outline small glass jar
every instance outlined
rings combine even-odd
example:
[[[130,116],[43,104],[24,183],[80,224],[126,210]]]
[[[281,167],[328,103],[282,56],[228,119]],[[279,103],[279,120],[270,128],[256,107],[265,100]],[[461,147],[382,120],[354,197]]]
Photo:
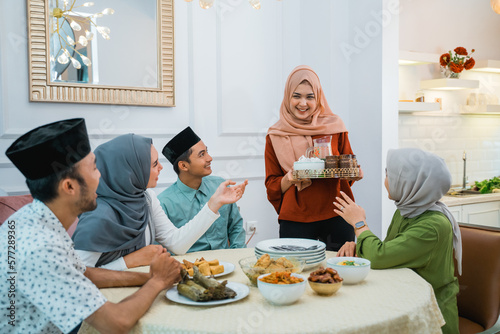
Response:
[[[326,156],[325,163],[325,169],[334,168],[339,168],[340,156]]]
[[[425,102],[425,99],[423,90],[418,90],[416,94],[415,102]]]
[[[350,168],[357,167],[357,162],[356,157],[355,155],[345,154],[340,156],[340,162],[339,164],[340,168]]]

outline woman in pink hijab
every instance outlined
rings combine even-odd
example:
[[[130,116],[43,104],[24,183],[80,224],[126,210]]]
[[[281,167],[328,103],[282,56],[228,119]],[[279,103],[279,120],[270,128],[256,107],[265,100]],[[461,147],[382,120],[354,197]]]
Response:
[[[320,240],[327,244],[327,249],[336,251],[347,241],[354,241],[354,228],[335,212],[333,203],[342,191],[354,200],[351,187],[354,180],[327,179],[297,180],[292,177],[293,163],[306,153],[307,148],[313,146],[313,139],[327,135],[331,136],[332,155],[353,154],[348,138],[346,127],[340,117],[334,114],[328,105],[317,74],[309,66],[298,66],[292,71],[287,80],[282,104],[280,110],[280,120],[269,129],[266,139],[265,157],[266,177],[265,183],[269,200],[279,215],[278,219],[280,226],[279,234],[281,238],[306,238]],[[362,178],[362,173],[357,180]]]

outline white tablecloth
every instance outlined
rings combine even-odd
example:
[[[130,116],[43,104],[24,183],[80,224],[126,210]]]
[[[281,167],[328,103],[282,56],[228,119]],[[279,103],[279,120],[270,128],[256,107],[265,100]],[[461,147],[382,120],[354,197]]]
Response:
[[[326,297],[317,295],[308,285],[303,296],[296,303],[286,306],[275,306],[267,302],[256,287],[251,286],[249,281],[238,265],[238,259],[254,255],[254,249],[234,249],[192,253],[175,257],[179,260],[185,259],[192,261],[203,256],[207,260],[217,259],[221,261],[234,263],[235,267],[234,273],[218,278],[250,285],[250,296],[237,302],[211,307],[188,306],[175,303],[167,299],[164,291],[157,297],[153,305],[133,329],[131,333],[268,333],[276,334],[285,333],[375,333],[441,333],[440,327],[445,323],[438,307],[431,285],[410,269],[371,270],[366,280],[356,285],[343,285],[336,294]],[[118,302],[136,291],[139,288],[109,288],[101,290],[110,302]],[[98,333],[92,327],[84,323],[79,333]],[[335,252],[327,252],[327,258],[335,256]],[[302,273],[307,277],[311,270]],[[147,271],[148,267],[137,270]]]

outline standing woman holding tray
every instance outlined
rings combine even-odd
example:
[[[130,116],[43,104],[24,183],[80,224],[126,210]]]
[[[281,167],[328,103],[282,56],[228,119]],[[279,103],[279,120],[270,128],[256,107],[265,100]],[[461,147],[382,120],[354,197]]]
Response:
[[[362,170],[357,178],[349,180],[329,178],[321,179],[302,179],[298,180],[293,178],[293,163],[306,153],[307,148],[313,146],[313,139],[327,135],[331,137],[331,155],[353,154],[345,125],[338,115],[333,114],[327,102],[317,74],[308,66],[298,66],[290,74],[286,83],[283,101],[280,108],[280,120],[270,127],[266,139],[265,157],[266,175],[265,183],[269,200],[279,215],[278,219],[280,226],[279,232],[280,238],[305,238],[323,241],[327,246],[327,250],[337,251],[346,241],[354,241],[354,228],[333,211],[335,198],[343,191],[352,199],[354,199],[351,189],[353,182],[362,178]]]

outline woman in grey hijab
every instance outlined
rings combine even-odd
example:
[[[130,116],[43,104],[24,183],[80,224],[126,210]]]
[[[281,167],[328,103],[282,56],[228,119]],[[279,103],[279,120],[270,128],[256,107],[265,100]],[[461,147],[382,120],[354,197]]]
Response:
[[[127,133],[97,147],[95,151],[96,161],[101,177],[97,191],[97,209],[81,215],[73,237],[75,248],[86,265],[92,267],[101,267],[109,269],[120,270],[143,265],[149,265],[154,254],[165,252],[164,246],[173,254],[184,254],[206,231],[219,216],[218,211],[222,205],[236,202],[243,194],[246,184],[228,187],[236,183],[229,181],[223,182],[203,208],[190,222],[178,229],[170,221],[164,212],[153,189],[156,185],[162,166],[158,160],[158,153],[152,144],[152,139]],[[152,245],[155,240],[161,245]]]
[[[388,191],[390,199],[394,200],[397,208],[384,241],[382,241],[370,231],[367,225],[365,210],[342,193],[343,198],[337,198],[335,211],[354,227],[358,242],[345,243],[336,256],[358,256],[369,259],[373,269],[395,268],[411,268],[432,285],[437,301],[446,323],[442,329],[444,333],[458,333],[458,314],[456,298],[459,288],[457,279],[454,275],[453,253],[455,253],[459,273],[461,273],[461,262],[462,252],[460,231],[458,224],[445,204],[439,201],[451,187],[451,175],[443,159],[431,153],[412,148],[405,148],[388,151],[385,185]]]

